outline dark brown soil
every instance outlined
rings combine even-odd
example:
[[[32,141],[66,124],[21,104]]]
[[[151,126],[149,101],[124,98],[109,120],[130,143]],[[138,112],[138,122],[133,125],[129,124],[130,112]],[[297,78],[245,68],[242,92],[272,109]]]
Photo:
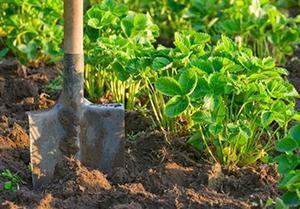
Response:
[[[290,74],[289,74],[288,78],[294,85],[297,91],[300,92],[300,47],[299,45],[294,54],[288,62],[286,67],[289,71]],[[296,105],[299,112],[300,110],[300,99],[298,99]]]
[[[45,209],[49,208],[68,209],[123,209],[164,208],[168,209],[177,208],[218,208],[222,209],[241,208],[262,208],[264,202],[269,198],[274,198],[280,195],[276,187],[278,177],[275,166],[261,165],[241,169],[237,168],[229,171],[216,164],[207,163],[206,156],[202,156],[191,147],[187,146],[184,137],[177,137],[150,129],[151,122],[139,113],[135,112],[128,112],[126,116],[126,131],[130,136],[126,143],[125,166],[113,169],[110,173],[105,173],[85,167],[78,160],[71,158],[65,158],[57,167],[54,182],[38,191],[32,190],[30,171],[28,167],[30,162],[29,147],[28,125],[25,111],[53,106],[57,94],[48,96],[43,87],[45,83],[54,78],[57,72],[57,66],[46,66],[36,69],[24,68],[18,64],[12,65],[10,73],[5,72],[0,62],[0,172],[5,169],[9,169],[20,176],[23,181],[18,191],[14,192],[3,190],[4,177],[0,177],[0,208],[32,208]],[[22,90],[15,85],[18,81],[22,84]],[[7,82],[14,83],[7,90]],[[5,97],[9,89],[13,93]],[[21,68],[23,73],[18,73]]]
[[[296,6],[293,7],[288,9],[289,11],[289,16],[291,17],[295,17],[300,14],[300,5]]]

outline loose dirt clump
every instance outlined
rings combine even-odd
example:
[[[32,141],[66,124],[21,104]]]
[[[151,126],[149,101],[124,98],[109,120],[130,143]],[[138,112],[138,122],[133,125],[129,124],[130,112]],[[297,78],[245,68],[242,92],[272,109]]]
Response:
[[[52,209],[52,207],[51,203],[53,200],[53,196],[50,194],[46,194],[40,201],[38,204],[36,208],[39,209]]]
[[[277,183],[279,179],[279,175],[277,174],[275,166],[259,165],[255,167],[247,167],[241,169],[237,168],[231,171],[225,171],[226,175],[225,175],[221,184],[217,191],[221,191],[231,195],[232,196],[237,198],[244,197],[248,196],[255,200],[263,199],[267,198],[264,192],[267,190],[270,196],[274,196],[278,194],[278,192],[275,188]]]
[[[140,111],[126,110],[125,119],[126,130],[126,134],[135,134],[139,132],[151,129],[152,124],[153,124],[150,118],[148,118],[141,112]]]
[[[57,164],[55,169],[54,176],[53,184],[45,189],[50,191],[57,196],[67,196],[65,195],[71,196],[85,192],[90,193],[95,193],[100,192],[104,190],[111,189],[111,185],[107,180],[104,174],[97,170],[92,170],[90,171],[85,167],[81,165],[80,161],[73,158],[69,158],[65,157],[62,161]]]
[[[22,102],[22,100],[27,98],[29,97],[33,97],[36,101],[38,98],[38,87],[33,81],[21,78],[13,78],[11,79],[7,79],[5,82],[5,87],[4,85],[5,90],[4,95],[4,102],[7,104],[13,104],[17,103]]]

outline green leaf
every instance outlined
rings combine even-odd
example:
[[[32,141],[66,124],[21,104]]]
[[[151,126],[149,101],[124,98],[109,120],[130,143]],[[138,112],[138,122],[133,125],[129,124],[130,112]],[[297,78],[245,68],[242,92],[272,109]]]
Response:
[[[102,11],[97,7],[93,7],[89,9],[86,13],[86,15],[88,18],[89,19],[95,18],[96,19],[101,19],[101,15]]]
[[[207,113],[203,111],[199,111],[195,113],[192,116],[192,120],[196,121],[195,122],[207,124],[210,123],[212,123],[212,121],[208,113]]]
[[[295,191],[289,191],[285,193],[282,198],[285,204],[291,207],[296,207],[300,205],[300,198],[299,194]]]
[[[300,162],[300,158],[298,156],[294,155],[281,155],[277,157],[276,156],[275,161],[279,164],[278,167],[278,172],[282,174],[283,173],[287,173],[292,170],[298,166]]]
[[[297,148],[297,144],[295,140],[294,140],[290,137],[289,136],[279,141],[278,142],[276,146],[276,149],[281,152],[289,152],[295,150]]]
[[[284,203],[282,199],[278,198],[276,198],[275,209],[289,209],[289,207]]]
[[[275,67],[276,65],[273,59],[274,58],[268,57],[266,58],[264,58],[262,62],[263,62],[263,68],[266,69],[271,69]]]
[[[137,14],[134,18],[134,28],[139,31],[142,30],[143,30],[147,27],[147,23],[148,19],[146,15],[144,14]]]
[[[216,57],[212,59],[212,65],[214,69],[214,71],[215,71],[219,72],[222,68],[223,66],[223,62],[222,64],[223,59],[219,57]]]
[[[202,143],[200,134],[198,132],[194,134],[188,139],[187,144],[189,144],[193,146],[194,148],[200,152],[202,152],[204,149],[204,144]]]
[[[116,73],[117,71],[117,76],[119,80],[124,81],[125,81],[129,78],[129,74],[127,73],[123,67],[119,62],[115,62],[114,64],[113,62],[112,68]]]
[[[0,50],[0,58],[4,57],[8,52],[10,50],[7,48],[3,48],[5,49]]]
[[[237,50],[237,47],[235,43],[229,38],[224,35],[222,35],[221,40],[221,42],[217,45],[216,49],[218,50],[222,50],[230,52],[233,52]]]
[[[165,107],[165,112],[167,116],[171,117],[175,117],[182,113],[184,111],[185,111],[189,104],[189,98],[186,96],[176,96],[174,97],[168,101]]]
[[[102,27],[100,23],[99,19],[95,18],[90,18],[87,23],[88,25],[89,26],[96,29],[100,29]]]
[[[105,25],[106,26],[112,25],[110,24],[115,21],[116,17],[111,13],[109,12],[107,12],[102,16],[100,25],[103,26]]]
[[[176,2],[173,0],[167,0],[167,3],[172,12],[177,13],[181,12],[185,7],[185,4],[181,4]]]
[[[240,20],[234,19],[227,19],[229,20],[224,20],[219,23],[221,29],[228,35],[234,34],[235,33],[239,33],[241,29],[241,25]]]
[[[300,123],[294,126],[290,129],[289,133],[291,136],[296,142],[299,148],[300,144]]]
[[[9,190],[11,190],[13,186],[11,181],[7,181],[9,182],[5,182],[4,187],[4,189]]]
[[[176,47],[179,48],[179,49],[182,53],[186,55],[189,54],[190,50],[189,51],[190,45],[191,45],[189,40],[188,39],[188,38],[181,34],[177,32],[175,34],[175,42],[174,42]]]
[[[122,30],[128,38],[129,37],[130,37],[132,33],[133,27],[134,29],[133,21],[129,18],[124,18],[121,22],[121,26]]]
[[[113,0],[104,0],[101,4],[101,9],[106,10],[113,10],[116,5],[116,2]]]
[[[18,47],[20,51],[26,54],[28,59],[30,60],[34,60],[36,59],[37,43],[33,40],[31,40],[27,45],[27,46],[23,44],[20,44]]]
[[[117,15],[118,16],[122,16],[126,15],[128,11],[128,7],[126,5],[122,4],[118,4],[113,10],[113,13]]]
[[[213,124],[209,125],[209,132],[214,136],[216,136],[223,131],[223,126],[220,124]]]
[[[159,70],[164,68],[170,64],[172,62],[168,61],[170,60],[164,57],[157,57],[153,60],[152,67],[155,70]]]
[[[163,78],[158,78],[155,84],[156,89],[157,89],[165,95],[170,96],[182,95],[182,91],[180,85],[175,79],[168,77],[161,77]]]
[[[225,79],[224,75],[218,73],[214,73],[210,78],[209,84],[209,88],[214,92],[214,95],[220,95],[224,93],[225,91],[226,82]]]
[[[290,191],[293,191],[299,189],[300,189],[300,170],[293,170],[288,173],[284,175],[280,181],[279,186],[282,190],[283,189]],[[300,190],[299,191],[300,193]]]
[[[211,38],[209,34],[200,32],[198,32],[194,34],[195,38],[194,43],[195,44],[201,45],[209,42]]]
[[[212,103],[210,108],[211,108],[212,113],[211,113],[213,121],[220,122],[220,123],[225,119],[226,115],[226,107],[225,105],[222,97],[216,97],[216,96],[212,98]]]
[[[130,73],[131,74],[135,74],[139,72],[140,62],[137,58],[133,59],[132,59],[128,61],[127,60],[126,68],[126,72]]]
[[[198,81],[193,93],[192,92],[191,96],[193,99],[197,99],[201,97],[209,95],[211,92],[208,82],[204,79],[206,78],[201,77],[197,79],[199,80]]]
[[[261,118],[263,127],[266,128],[271,124],[273,120],[274,120],[272,116],[272,112],[268,111],[263,111],[265,112],[262,112]]]
[[[190,64],[195,67],[201,71],[206,72],[204,73],[210,74],[214,72],[214,70],[212,64],[208,61],[210,60],[193,59],[195,60],[192,60]]]
[[[197,83],[197,76],[193,70],[191,69],[189,69],[182,72],[179,78],[179,83],[181,87],[182,91],[183,94],[188,95],[192,93],[196,87]]]
[[[298,121],[300,121],[300,113],[296,112],[293,116],[292,119]]]

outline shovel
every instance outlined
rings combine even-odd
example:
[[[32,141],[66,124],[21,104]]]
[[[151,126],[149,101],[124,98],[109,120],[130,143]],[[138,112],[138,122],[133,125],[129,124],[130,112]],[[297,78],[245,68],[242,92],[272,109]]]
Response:
[[[113,167],[122,166],[124,157],[124,110],[123,106],[119,104],[95,105],[85,99],[83,95],[84,69],[83,40],[83,0],[64,0],[64,74],[63,89],[60,98],[55,106],[45,111],[36,111],[28,113],[30,133],[30,152],[32,169],[33,187],[38,188],[49,183],[53,176],[56,164],[65,156],[74,156],[81,161],[83,165],[96,169],[107,171]]]

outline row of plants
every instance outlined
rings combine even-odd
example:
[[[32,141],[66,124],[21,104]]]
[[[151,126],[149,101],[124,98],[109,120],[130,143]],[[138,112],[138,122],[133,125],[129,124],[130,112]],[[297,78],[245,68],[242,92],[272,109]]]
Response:
[[[28,64],[29,62],[50,61],[56,61],[61,59],[63,52],[61,48],[61,42],[63,37],[62,16],[62,1],[58,0],[47,0],[43,1],[35,0],[2,0],[0,6],[0,47],[2,48],[0,51],[0,59],[10,52],[22,62]]]
[[[279,163],[279,172],[282,176],[279,187],[288,191],[283,197],[276,200],[276,206],[281,209],[299,205],[299,157],[296,143],[299,138],[299,130],[295,128],[288,131],[289,124],[293,121],[299,120],[299,114],[294,110],[295,100],[299,96],[295,89],[285,78],[288,73],[284,68],[276,67],[275,61],[270,57],[261,59],[254,56],[251,50],[238,44],[223,35],[216,45],[210,35],[189,30],[174,34],[174,47],[170,48],[162,46],[155,48],[153,44],[158,34],[157,26],[153,23],[149,15],[133,13],[125,9],[124,5],[103,3],[88,10],[86,17],[86,31],[98,35],[87,39],[90,51],[87,55],[88,65],[88,71],[93,70],[87,77],[86,85],[94,84],[92,88],[87,87],[95,98],[107,91],[113,92],[114,101],[124,102],[127,108],[135,108],[150,109],[157,126],[164,130],[180,133],[184,130],[186,135],[190,135],[188,142],[199,151],[210,155],[212,159],[228,167],[249,165],[272,158],[268,154],[273,151],[277,142],[276,148],[283,153],[274,159]],[[109,21],[102,17],[109,17]],[[98,86],[99,90],[93,92]]]
[[[174,48],[159,47],[155,49],[152,44],[158,34],[157,29],[149,16],[133,14],[127,11],[121,15],[114,12],[121,10],[115,5],[111,5],[109,13],[106,9],[93,8],[87,12],[87,21],[98,19],[99,26],[105,24],[102,18],[115,13],[111,19],[115,24],[108,26],[109,30],[113,29],[108,37],[104,37],[105,29],[91,24],[86,24],[101,35],[97,39],[91,42],[92,49],[98,51],[101,56],[92,51],[98,62],[91,62],[90,66],[101,66],[99,78],[103,80],[96,85],[102,89],[116,89],[112,86],[124,85],[116,91],[121,94],[121,102],[127,101],[127,108],[148,106],[152,111],[157,125],[163,130],[174,131],[187,130],[191,137],[188,142],[194,146],[200,151],[209,153],[214,160],[228,166],[237,165],[241,166],[251,164],[264,159],[269,151],[274,148],[275,141],[282,138],[286,135],[289,122],[297,117],[294,107],[297,94],[292,85],[281,77],[287,74],[285,69],[275,67],[275,62],[270,58],[262,59],[254,58],[249,49],[242,49],[225,36],[215,47],[207,45],[212,42],[209,35],[192,31],[175,34]],[[278,200],[276,205],[291,204],[284,196],[283,201]],[[142,103],[140,98],[147,99]],[[128,16],[133,17],[129,22]],[[141,27],[135,27],[138,23]],[[108,79],[110,83],[105,84]]]
[[[134,11],[149,12],[156,22],[162,30],[162,36],[166,38],[172,39],[174,32],[182,29],[193,29],[200,32],[210,33],[215,43],[223,33],[237,42],[238,44],[252,48],[255,55],[259,57],[272,56],[278,64],[284,64],[287,56],[292,54],[297,43],[299,43],[299,36],[300,32],[299,25],[300,21],[299,16],[294,18],[290,17],[284,12],[280,10],[275,6],[292,6],[298,2],[292,1],[246,0],[210,0],[206,1],[198,0],[171,0],[155,1],[133,0],[120,0],[128,4]]]
[[[300,28],[299,29],[300,16],[294,17],[290,17],[284,12],[278,9],[278,6],[285,7],[293,6],[298,4],[298,0],[284,1],[258,0],[239,0],[235,1],[229,0],[224,1],[218,0],[210,0],[206,1],[198,0],[168,0],[156,1],[134,0],[118,0],[129,6],[132,11],[137,11],[144,14],[149,13],[154,19],[155,23],[159,25],[161,34],[163,38],[162,42],[170,43],[174,38],[175,32],[186,29],[191,29],[210,34],[214,43],[224,34],[234,40],[240,45],[252,48],[254,55],[260,57],[264,57],[269,56],[273,57],[278,64],[285,64],[286,58],[292,54],[299,40]],[[58,60],[62,55],[60,44],[62,37],[62,1],[50,1],[27,0],[23,1],[15,0],[4,0],[1,5],[0,22],[0,36],[1,40],[0,44],[7,47],[0,51],[0,57],[3,56],[10,50],[23,62],[40,60],[44,61],[50,59],[54,61]],[[86,9],[99,2],[98,0],[87,1]]]
[[[279,173],[283,175],[279,187],[289,191],[275,203],[281,208],[299,205],[300,188],[299,159],[299,125],[289,130],[290,124],[300,119],[299,113],[294,110],[295,100],[299,95],[293,86],[286,80],[287,70],[275,65],[285,62],[285,57],[293,52],[293,46],[299,42],[298,18],[288,18],[268,1],[220,1],[214,0],[204,1],[138,1],[124,0],[134,11],[130,10],[126,5],[112,0],[105,0],[98,4],[91,0],[84,17],[85,43],[85,88],[91,100],[95,101],[110,94],[112,102],[122,103],[128,109],[146,109],[159,129],[189,136],[187,143],[195,147],[198,151],[209,155],[211,159],[229,168],[236,166],[245,166],[272,158],[271,152],[276,148],[283,154],[273,159],[279,163]],[[1,5],[0,26],[1,45],[5,46],[0,55],[11,52],[24,63],[39,61],[56,60],[61,58],[62,20],[62,1],[39,2],[34,0],[18,1],[6,1]],[[160,27],[164,28],[161,32],[173,40],[172,48],[156,44],[157,39],[160,35]],[[138,10],[149,13],[133,12]],[[277,55],[272,58],[266,55]],[[154,21],[150,14],[154,15]]]

